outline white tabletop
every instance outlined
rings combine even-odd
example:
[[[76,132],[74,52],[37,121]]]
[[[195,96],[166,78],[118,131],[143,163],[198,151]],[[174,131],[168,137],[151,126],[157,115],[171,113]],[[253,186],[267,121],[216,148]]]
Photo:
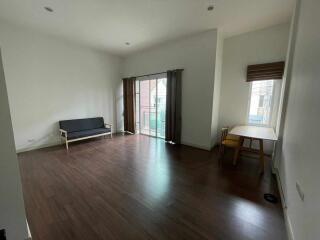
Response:
[[[235,126],[229,133],[229,134],[246,137],[253,138],[276,141],[277,139],[277,137],[273,129],[273,128],[266,127],[248,126]]]

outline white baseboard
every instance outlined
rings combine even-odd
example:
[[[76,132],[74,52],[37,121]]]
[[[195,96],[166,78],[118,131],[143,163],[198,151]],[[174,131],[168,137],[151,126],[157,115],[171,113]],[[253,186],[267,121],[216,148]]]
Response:
[[[283,209],[283,210],[285,221],[286,228],[287,232],[288,240],[295,240],[294,236],[291,222],[289,217],[287,213],[287,209]]]
[[[17,149],[16,152],[16,153],[20,153],[30,151],[39,149],[49,147],[60,145],[63,144],[59,141],[55,142],[49,143],[47,143],[39,145],[27,147]]]
[[[273,168],[272,171],[273,174],[275,174],[278,188],[280,194],[281,202],[283,209],[286,209],[287,207],[286,200],[284,196],[283,188],[282,186],[280,177],[279,172],[277,168]]]
[[[29,227],[28,222],[26,219],[27,227],[28,235],[27,240],[31,240],[32,238],[32,237]]]
[[[63,145],[66,143],[60,141],[59,139],[58,141],[37,145],[26,147],[24,147],[16,149],[16,153],[18,154],[19,153],[35,150],[44,148],[56,146],[64,144]],[[111,134],[116,134],[119,132],[114,132]]]
[[[275,174],[279,191],[280,193],[281,202],[283,210],[284,217],[286,229],[287,231],[287,235],[289,240],[293,240],[295,239],[294,236],[291,222],[287,212],[287,205],[286,200],[284,196],[283,188],[281,182],[280,175],[279,177],[279,172],[277,168],[273,168],[273,171],[271,171]]]
[[[184,145],[192,147],[197,148],[204,150],[211,151],[211,148],[207,146],[197,144],[191,143],[185,141],[181,141],[181,144]]]

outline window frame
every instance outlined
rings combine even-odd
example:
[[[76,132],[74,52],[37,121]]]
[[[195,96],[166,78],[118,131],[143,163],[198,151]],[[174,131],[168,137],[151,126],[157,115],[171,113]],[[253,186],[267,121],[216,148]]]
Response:
[[[268,121],[268,123],[264,124],[260,124],[250,123],[249,120],[251,103],[251,99],[253,83],[258,81],[251,81],[250,83],[248,100],[247,109],[246,121],[247,125],[251,126],[264,127],[272,127],[271,124],[272,126],[273,108],[274,108],[275,96],[274,97],[276,83],[274,82],[277,81],[273,79],[271,80],[258,80],[261,81],[273,81],[272,94],[270,108],[270,113]]]

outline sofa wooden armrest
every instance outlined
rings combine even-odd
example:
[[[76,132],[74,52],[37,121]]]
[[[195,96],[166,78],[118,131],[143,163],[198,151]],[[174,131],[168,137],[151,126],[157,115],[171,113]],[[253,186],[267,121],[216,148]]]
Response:
[[[63,130],[64,129],[59,129],[60,133],[60,136],[66,138],[67,138],[67,133],[68,135],[67,131]]]
[[[106,128],[110,128],[110,136],[112,139],[112,124],[106,123],[104,125]]]

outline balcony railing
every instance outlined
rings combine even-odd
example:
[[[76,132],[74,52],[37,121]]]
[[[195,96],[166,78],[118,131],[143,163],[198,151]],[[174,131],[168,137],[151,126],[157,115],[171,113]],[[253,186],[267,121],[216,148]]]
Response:
[[[156,112],[156,108],[151,106],[141,106],[140,111],[140,128],[141,126],[140,132],[146,134],[160,137],[164,137],[165,133],[165,111],[161,109],[158,108],[158,112]]]

